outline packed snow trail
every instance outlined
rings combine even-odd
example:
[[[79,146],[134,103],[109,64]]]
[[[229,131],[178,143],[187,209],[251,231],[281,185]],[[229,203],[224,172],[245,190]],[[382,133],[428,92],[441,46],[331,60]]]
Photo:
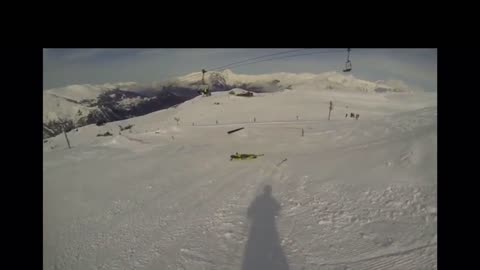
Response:
[[[95,137],[118,123],[101,127],[87,126],[69,134],[73,149],[48,147],[62,144],[62,136],[54,137],[44,148],[44,269],[238,269],[271,266],[267,258],[285,258],[286,262],[276,269],[419,269],[436,269],[437,236],[436,165],[437,112],[435,106],[386,114],[382,117],[374,112],[358,120],[335,118],[331,121],[300,123],[279,123],[268,125],[253,125],[228,136],[226,126],[201,127],[159,122],[179,113],[185,115],[196,108],[183,103],[179,111],[169,110],[129,120],[135,124],[134,131],[108,137]],[[263,195],[266,185],[272,186],[271,198],[281,206],[274,220],[260,222],[246,216],[251,207],[268,216],[274,212],[266,203],[251,204]],[[236,152],[266,154],[254,160],[230,161],[229,156]],[[252,260],[252,255],[259,245],[272,248],[273,254],[260,254]],[[304,138],[297,130],[302,127],[306,128]],[[261,231],[267,240],[260,240]],[[211,100],[196,100],[205,103]]]

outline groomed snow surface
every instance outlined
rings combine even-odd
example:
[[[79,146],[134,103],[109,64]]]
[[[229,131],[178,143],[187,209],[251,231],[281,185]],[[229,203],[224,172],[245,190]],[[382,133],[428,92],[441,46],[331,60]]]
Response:
[[[49,140],[44,145],[43,211],[44,215],[44,269],[357,269],[437,269],[437,107],[435,94],[407,93],[384,94],[323,91],[296,88],[282,92],[257,94],[253,97],[238,97],[216,92],[210,97],[198,97],[173,108],[101,126],[89,125],[67,133],[72,147],[68,150],[63,133]],[[235,152],[265,154],[257,159],[231,162],[229,156]],[[134,124],[133,129],[120,132],[118,125]],[[334,104],[331,120],[327,120],[330,99]],[[240,127],[246,128],[228,136],[227,131]],[[349,117],[351,112],[361,114],[358,120]],[[114,136],[96,137],[109,130]],[[178,126],[174,117],[180,118]]]

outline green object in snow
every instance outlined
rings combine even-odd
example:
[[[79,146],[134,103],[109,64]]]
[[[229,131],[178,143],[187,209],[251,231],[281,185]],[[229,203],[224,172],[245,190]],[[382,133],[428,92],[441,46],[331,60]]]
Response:
[[[255,158],[265,155],[263,154],[258,154],[260,155],[252,154],[240,154],[236,153],[236,154],[230,156],[231,159],[230,160],[236,159],[238,160],[242,160],[257,159]]]

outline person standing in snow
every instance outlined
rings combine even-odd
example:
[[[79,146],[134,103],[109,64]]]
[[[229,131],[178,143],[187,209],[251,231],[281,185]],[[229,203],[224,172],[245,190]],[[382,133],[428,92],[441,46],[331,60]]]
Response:
[[[204,91],[205,96],[210,96],[211,95],[210,92],[209,87],[207,86]]]

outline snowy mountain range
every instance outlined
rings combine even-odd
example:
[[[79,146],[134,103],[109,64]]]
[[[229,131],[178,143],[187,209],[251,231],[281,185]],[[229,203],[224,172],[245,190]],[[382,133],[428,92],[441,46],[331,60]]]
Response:
[[[91,124],[115,121],[143,115],[177,105],[198,95],[197,91],[208,85],[212,92],[225,91],[237,88],[259,93],[264,92],[273,92],[293,89],[298,90],[305,89],[335,91],[355,91],[369,93],[410,92],[405,83],[371,82],[359,79],[351,75],[346,75],[335,72],[330,72],[318,74],[304,73],[299,74],[289,73],[278,73],[258,75],[252,75],[236,74],[228,69],[220,72],[206,72],[203,85],[201,72],[193,73],[169,81],[144,85],[133,82],[110,83],[99,85],[73,85],[65,87],[46,90],[43,95],[43,137],[48,138],[61,133],[63,129],[68,130]]]

